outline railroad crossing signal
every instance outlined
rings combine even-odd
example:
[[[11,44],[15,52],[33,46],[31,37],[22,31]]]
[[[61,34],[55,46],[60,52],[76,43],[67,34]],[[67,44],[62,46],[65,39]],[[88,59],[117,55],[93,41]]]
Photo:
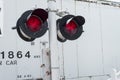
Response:
[[[43,36],[46,32],[48,28],[48,21],[47,23],[48,15],[48,11],[47,13],[44,9],[38,8],[39,9],[25,11],[18,20],[16,25],[17,27],[17,31],[19,35],[23,40],[28,41],[32,41],[39,37]]]
[[[83,27],[82,26],[85,22],[85,21],[84,17],[81,16],[67,15],[62,18],[57,20],[57,31],[58,29],[57,34],[58,41],[63,42],[64,42],[68,39],[69,40],[74,40],[80,37],[83,32]]]
[[[24,40],[29,42],[35,40],[35,39],[40,37],[44,35],[48,29],[48,20],[47,22],[48,16],[48,12],[46,10],[39,8],[38,9],[25,11],[18,20],[16,25],[17,27],[17,31],[20,37]],[[57,26],[56,24],[57,28],[57,37],[58,41],[63,42],[65,42],[67,40],[75,40],[80,37],[83,32],[83,25],[85,22],[85,20],[83,16],[65,15],[67,16],[62,17],[62,18],[57,20],[56,22]]]

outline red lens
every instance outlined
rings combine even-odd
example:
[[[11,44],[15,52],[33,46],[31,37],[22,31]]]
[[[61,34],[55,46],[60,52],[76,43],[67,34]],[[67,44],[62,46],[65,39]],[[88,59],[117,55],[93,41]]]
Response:
[[[42,26],[42,21],[36,16],[29,16],[31,17],[27,20],[26,24],[29,29],[33,32],[39,31],[40,29],[41,24]]]
[[[77,30],[77,25],[72,19],[70,22],[66,24],[65,29],[66,32],[71,35],[75,34]]]

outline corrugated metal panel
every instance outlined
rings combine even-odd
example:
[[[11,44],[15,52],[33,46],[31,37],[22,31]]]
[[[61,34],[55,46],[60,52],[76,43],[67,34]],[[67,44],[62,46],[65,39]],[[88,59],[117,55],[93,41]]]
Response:
[[[77,10],[76,10],[78,15],[80,15],[85,16],[86,22],[84,26],[84,31],[83,35],[79,38],[77,45],[78,43],[78,52],[79,68],[79,76],[83,76],[87,75],[85,76],[92,75],[100,75],[102,74],[103,76],[103,70],[102,55],[102,48],[101,33],[101,27],[100,22],[101,24],[100,19],[101,21],[100,14],[100,6],[95,4],[90,4],[80,3],[81,2],[77,3]]]
[[[101,15],[102,27],[103,43],[104,59],[104,63],[105,73],[109,73],[110,72],[112,68],[117,68],[118,70],[119,64],[118,65],[119,57],[117,56],[120,56],[119,53],[120,51],[119,46],[120,48],[120,44],[119,42],[120,38],[119,35],[120,37],[119,31],[120,27],[118,26],[120,26],[119,22],[120,14],[119,8],[115,8],[106,6],[101,6]]]

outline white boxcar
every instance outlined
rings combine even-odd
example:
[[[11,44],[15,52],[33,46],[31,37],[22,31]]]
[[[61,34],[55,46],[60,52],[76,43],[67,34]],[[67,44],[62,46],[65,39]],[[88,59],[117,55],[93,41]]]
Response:
[[[67,80],[107,80],[109,77],[109,75],[113,68],[120,70],[120,30],[119,32],[120,26],[120,8],[111,6],[98,4],[94,3],[90,3],[78,1],[70,0],[58,0],[56,1],[57,7],[60,11],[66,11],[74,15],[80,15],[85,17],[85,25],[83,26],[84,30],[84,32],[78,40],[72,41],[67,40],[64,44],[58,41],[59,62],[60,72],[60,77],[66,78],[64,79]],[[40,8],[47,9],[47,0],[2,0],[4,1],[0,1],[0,31],[1,29],[0,38],[0,80],[32,80],[37,79],[44,78],[45,74],[46,74],[42,66],[48,60],[43,54],[43,49],[48,48],[49,46],[49,35],[48,30],[45,35],[39,38],[32,42],[27,42],[22,40],[17,33],[17,31],[12,29],[12,28],[16,26],[16,23],[18,19],[22,14],[24,12],[27,10],[32,10],[36,8]],[[42,43],[44,42],[48,42],[44,45]]]

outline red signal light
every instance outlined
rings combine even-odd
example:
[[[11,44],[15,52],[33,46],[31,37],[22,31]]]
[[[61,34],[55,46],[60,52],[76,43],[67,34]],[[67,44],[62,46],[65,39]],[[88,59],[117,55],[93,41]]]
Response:
[[[77,24],[72,20],[65,25],[65,30],[68,34],[72,35],[76,33],[77,29]]]
[[[48,16],[48,11],[47,13],[44,9],[38,8],[39,9],[25,11],[22,15],[18,20],[16,25],[17,27],[17,31],[19,35],[23,40],[28,41],[33,41],[35,39],[44,35],[48,29],[48,24],[47,20]]]
[[[85,21],[84,17],[81,16],[67,15],[62,18],[57,20],[57,29],[58,29],[57,33],[57,37],[60,42],[65,42],[67,40],[74,40],[80,37],[83,31],[83,27],[82,26],[85,22]]]
[[[27,27],[33,32],[39,31],[41,27],[42,23],[42,21],[40,20],[41,19],[36,16],[30,16],[30,17],[26,22]]]

